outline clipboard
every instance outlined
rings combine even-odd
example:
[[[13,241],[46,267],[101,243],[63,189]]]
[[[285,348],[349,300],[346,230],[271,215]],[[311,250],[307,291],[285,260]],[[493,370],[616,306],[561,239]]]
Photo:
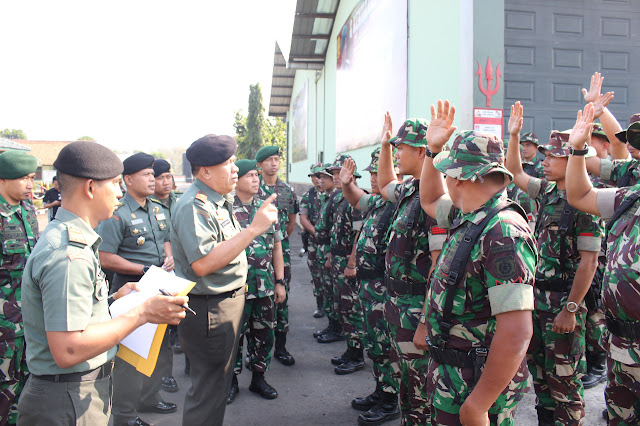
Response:
[[[115,302],[127,303],[124,299],[137,294],[131,300],[136,304],[142,303],[149,298],[160,293],[156,290],[160,287],[165,287],[165,284],[158,284],[159,280],[161,282],[171,281],[171,289],[176,290],[179,285],[178,296],[184,296],[188,294],[195,285],[195,282],[180,278],[153,265],[140,281],[141,291],[139,292],[131,293]],[[150,377],[155,369],[159,353],[165,334],[167,324],[153,325],[157,326],[146,358],[141,355],[127,346],[125,338],[120,344],[116,355],[133,366],[141,373]],[[148,323],[140,327],[151,325]]]

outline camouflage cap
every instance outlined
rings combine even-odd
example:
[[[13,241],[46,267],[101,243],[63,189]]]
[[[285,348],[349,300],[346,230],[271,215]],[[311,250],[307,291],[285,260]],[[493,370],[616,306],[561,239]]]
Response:
[[[536,145],[537,146],[539,145],[539,141],[537,136],[536,134],[532,132],[528,132],[528,133],[523,134],[520,140],[520,142],[530,142]]]
[[[626,132],[625,139],[632,147],[636,149],[640,149],[640,121],[631,123]]]
[[[315,163],[310,166],[310,173],[307,175],[310,177],[318,173],[322,173],[320,172],[324,171],[325,167],[322,163],[318,162],[320,163]]]
[[[327,166],[327,170],[331,171],[334,170],[338,170],[342,168],[346,159],[353,159],[352,157],[346,154],[339,154],[336,158],[334,162],[328,167]],[[357,165],[356,168],[357,170]]]
[[[570,146],[568,141],[571,130],[566,130],[562,132],[555,130],[553,130],[550,135],[549,144],[538,146],[538,151],[545,155],[549,155],[555,157],[568,157],[570,154],[569,150]],[[588,147],[589,152],[586,155],[586,157],[591,157],[596,155],[596,150],[592,147]]]
[[[390,139],[388,142],[395,146],[403,143],[415,147],[427,147],[426,134],[429,122],[425,119],[412,118],[405,121],[398,131],[396,136]]]
[[[434,158],[433,163],[435,168],[446,175],[459,180],[482,181],[482,176],[495,171],[503,173],[513,180],[513,176],[504,165],[505,158],[503,141],[491,134],[475,131],[463,131],[458,134],[453,143],[450,151],[443,151]]]
[[[379,161],[381,149],[380,145],[371,153],[371,160],[370,165],[363,169],[364,170],[370,172],[377,173],[378,171]],[[398,174],[397,161],[394,155],[393,160],[395,174]]]
[[[627,130],[623,130],[620,132],[616,133],[615,137],[619,138],[617,139],[624,143],[627,142]],[[636,113],[632,115],[631,115],[629,119],[629,126],[630,128],[632,124],[640,121],[640,113]]]
[[[602,125],[597,123],[594,123],[592,129],[592,135],[598,136],[605,139],[609,141],[607,136],[603,129]]]

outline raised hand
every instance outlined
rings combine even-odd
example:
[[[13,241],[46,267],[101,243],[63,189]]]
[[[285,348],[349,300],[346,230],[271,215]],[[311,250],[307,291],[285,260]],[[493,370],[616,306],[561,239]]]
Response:
[[[354,178],[353,175],[356,169],[356,165],[352,158],[347,158],[344,163],[339,175],[340,180],[343,185],[350,185]]]
[[[523,107],[519,100],[513,105],[511,106],[510,119],[508,125],[508,130],[510,135],[517,135],[521,132],[523,123]]]
[[[593,104],[594,106],[594,119],[599,118],[602,114],[604,112],[604,108],[609,104],[614,97],[614,92],[608,92],[600,96]]]
[[[268,198],[266,199],[256,213],[252,222],[250,226],[254,227],[260,234],[264,234],[271,225],[277,221],[278,217],[278,210],[272,203],[277,198],[277,194],[273,194]]]
[[[585,106],[583,111],[578,111],[576,122],[569,136],[569,144],[575,149],[583,149],[587,141],[590,137],[592,129],[594,110],[593,104],[590,103]]]
[[[437,105],[437,109],[431,104],[431,120],[427,130],[426,138],[430,149],[434,152],[440,152],[443,147],[456,129],[456,127],[452,126],[455,116],[455,107],[450,105],[449,101],[438,100]]]
[[[592,76],[589,91],[582,87],[582,91],[584,98],[585,102],[590,103],[588,102],[593,102],[597,101],[600,96],[602,84],[604,79],[599,72],[595,72]]]
[[[384,124],[382,130],[381,139],[382,145],[383,145],[387,144],[393,135],[392,120],[389,112],[388,111],[385,113],[385,117]]]

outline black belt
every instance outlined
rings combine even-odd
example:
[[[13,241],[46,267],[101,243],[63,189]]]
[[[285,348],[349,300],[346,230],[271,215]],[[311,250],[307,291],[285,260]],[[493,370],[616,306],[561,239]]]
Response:
[[[201,295],[192,294],[188,294],[188,298],[209,300],[214,299],[218,299],[233,298],[245,293],[243,292],[241,293],[239,292],[245,288],[241,286],[241,288],[217,294]]]
[[[357,277],[361,279],[370,280],[383,280],[384,278],[384,270],[359,269],[358,269],[357,273]]]
[[[571,288],[573,280],[565,280],[555,279],[551,280],[543,279],[536,279],[534,287],[542,291],[547,291],[568,293]]]
[[[330,243],[330,237],[318,237],[317,240],[319,244],[325,245],[329,245]]]
[[[52,375],[34,375],[35,378],[42,380],[53,382],[81,382],[98,380],[109,376],[113,369],[114,361],[110,361],[105,364],[92,370],[81,372]]]
[[[429,355],[431,359],[440,364],[448,365],[460,368],[474,368],[473,385],[477,383],[482,373],[482,368],[485,364],[488,356],[489,349],[484,347],[474,348],[467,352],[451,348],[443,348],[433,345],[427,336],[426,341],[429,348]]]
[[[344,250],[332,248],[330,249],[330,253],[334,256],[349,257],[351,254],[351,250]]]
[[[416,296],[422,295],[422,296],[426,295],[426,291],[427,283],[419,282],[413,280],[409,281],[395,279],[391,277],[387,274],[385,274],[385,284],[388,290],[400,295],[409,294]]]
[[[613,334],[619,337],[635,340],[640,339],[640,321],[627,321],[618,319],[613,317],[607,313],[606,316],[606,322],[608,330]]]

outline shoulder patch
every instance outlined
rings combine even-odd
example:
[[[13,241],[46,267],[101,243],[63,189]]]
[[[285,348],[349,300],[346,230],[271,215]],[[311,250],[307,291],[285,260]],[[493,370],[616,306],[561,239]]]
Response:
[[[69,236],[69,242],[74,243],[85,245],[87,244],[83,234],[79,229],[74,226],[70,225],[67,228]]]
[[[198,192],[195,197],[195,199],[200,201],[204,203],[206,203],[208,199],[206,194],[202,192]]]
[[[119,217],[117,215],[113,214],[112,217],[114,220],[119,221]]]
[[[495,262],[495,270],[497,278],[504,280],[509,280],[513,278],[517,273],[516,268],[516,263],[514,258],[510,256],[505,256],[498,258]]]

